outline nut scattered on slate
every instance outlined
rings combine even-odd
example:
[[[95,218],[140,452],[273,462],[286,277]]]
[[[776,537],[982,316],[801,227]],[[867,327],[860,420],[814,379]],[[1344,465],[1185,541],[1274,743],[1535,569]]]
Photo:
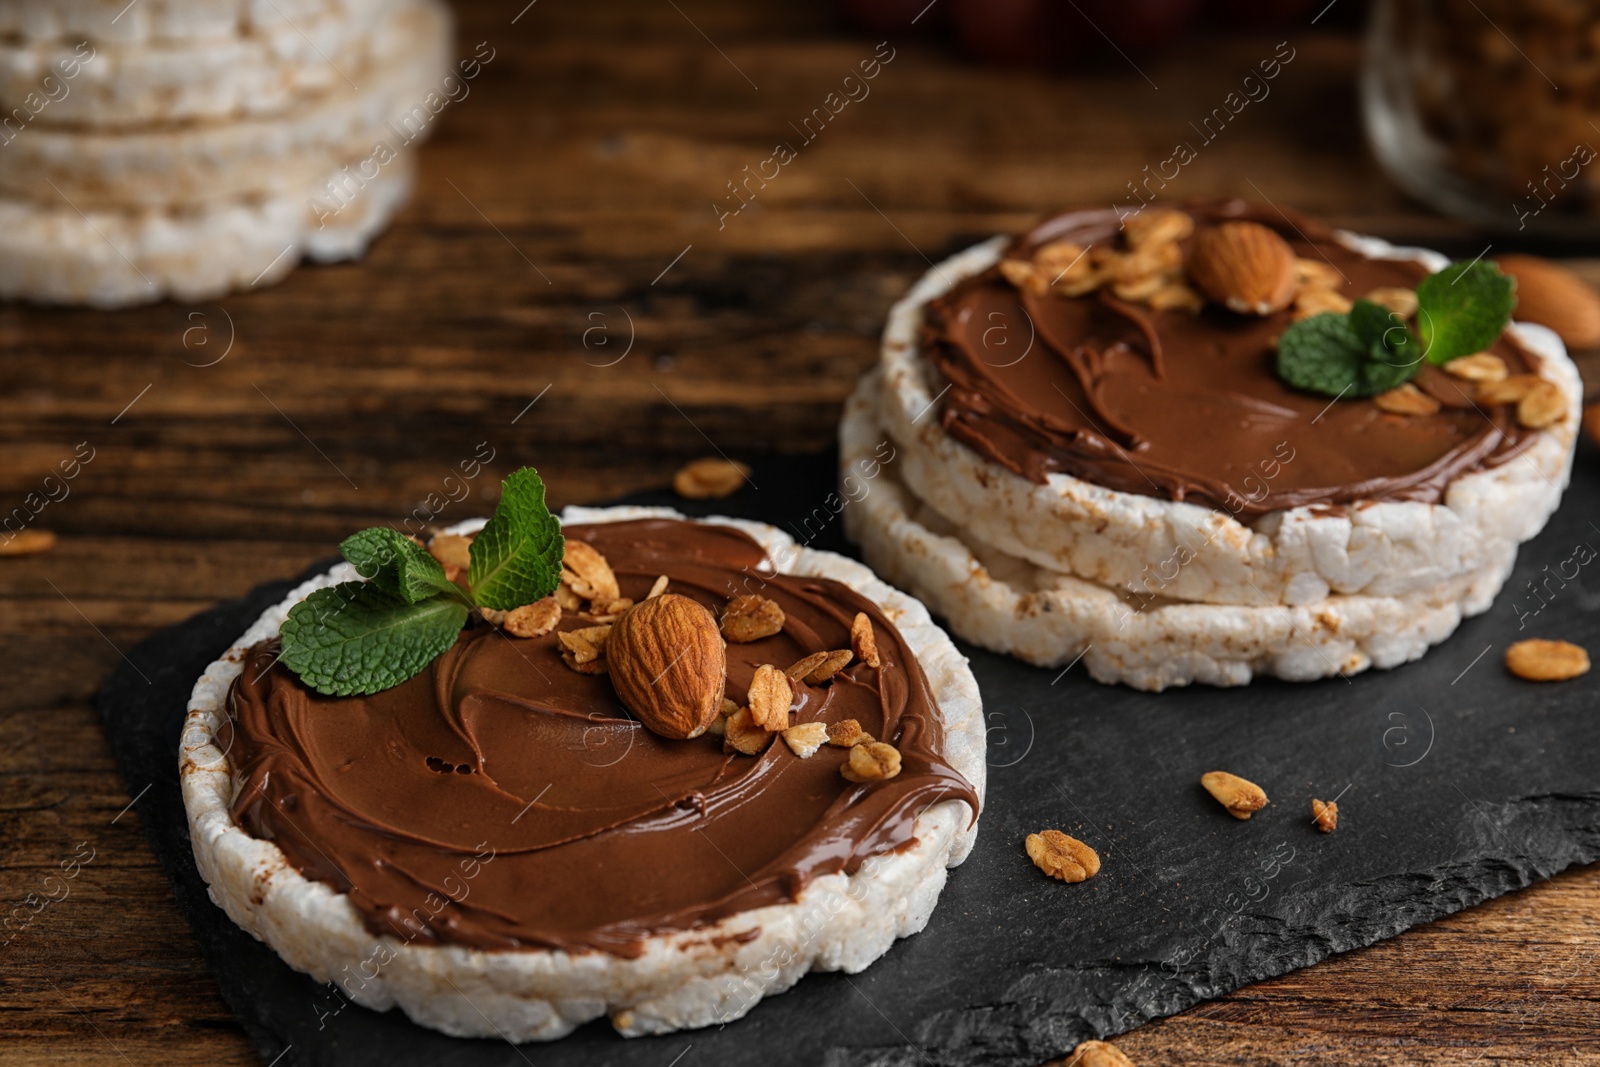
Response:
[[[1266,805],[1268,798],[1258,785],[1230,773],[1221,771],[1213,771],[1202,775],[1201,785],[1235,817],[1242,820],[1248,820],[1253,813]]]
[[[1025,840],[1025,851],[1034,864],[1047,874],[1068,883],[1081,882],[1097,873],[1100,868],[1100,859],[1094,849],[1083,842],[1056,830],[1051,829],[1029,835]]]
[[[1590,667],[1589,656],[1585,649],[1569,642],[1554,640],[1530,639],[1517,642],[1508,648],[1505,658],[1506,667],[1517,677],[1533,681],[1556,681],[1570,679],[1586,673]]]
[[[751,470],[746,464],[722,458],[708,457],[691,461],[677,471],[673,480],[673,488],[679,495],[689,499],[715,499],[727,497],[738,491],[750,476]]]
[[[1314,823],[1318,829],[1325,833],[1330,833],[1336,829],[1338,820],[1338,808],[1336,802],[1325,802],[1319,799],[1313,798],[1311,804]]]

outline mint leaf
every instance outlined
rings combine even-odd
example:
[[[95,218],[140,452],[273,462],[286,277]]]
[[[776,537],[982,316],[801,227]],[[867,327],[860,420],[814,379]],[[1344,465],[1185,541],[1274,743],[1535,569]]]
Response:
[[[1422,360],[1421,349],[1401,316],[1388,308],[1363,298],[1355,302],[1349,315],[1351,329],[1367,347],[1367,360],[1361,367],[1358,385],[1353,391],[1358,395],[1371,395],[1387,391],[1409,380],[1420,368]]]
[[[444,595],[463,599],[460,589],[447,579],[441,565],[426,550],[392,528],[374,527],[360,531],[340,544],[340,551],[362,576],[380,589],[409,603],[415,603],[435,595]]]
[[[348,582],[317,590],[292,608],[281,628],[283,662],[314,690],[332,696],[369,694],[390,688],[418,674],[454,643],[468,616],[467,606],[442,596],[410,603],[370,582]]]
[[[1419,304],[1417,319],[1421,342],[1429,362],[1440,365],[1459,357],[1483,351],[1498,338],[1508,322],[1515,303],[1515,283],[1492,263],[1480,260],[1469,263],[1453,263],[1441,271],[1427,277],[1416,288]]]
[[[1334,396],[1346,394],[1359,386],[1362,368],[1368,357],[1370,345],[1364,343],[1351,327],[1349,316],[1335,312],[1325,312],[1295,323],[1280,336],[1278,344],[1277,372],[1284,381],[1295,387]]]
[[[534,468],[521,468],[502,482],[502,497],[491,519],[471,544],[469,580],[473,599],[479,606],[507,611],[540,600],[554,591],[559,583],[564,546],[559,523],[545,505],[545,488]]]

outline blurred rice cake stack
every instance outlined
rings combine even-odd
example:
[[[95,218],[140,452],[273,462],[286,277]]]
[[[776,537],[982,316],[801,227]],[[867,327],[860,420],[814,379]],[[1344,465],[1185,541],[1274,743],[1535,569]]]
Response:
[[[172,298],[194,301],[280,281],[303,257],[329,262],[358,257],[408,197],[415,168],[414,147],[430,132],[450,62],[451,16],[437,0],[0,0],[0,297],[113,308]]]

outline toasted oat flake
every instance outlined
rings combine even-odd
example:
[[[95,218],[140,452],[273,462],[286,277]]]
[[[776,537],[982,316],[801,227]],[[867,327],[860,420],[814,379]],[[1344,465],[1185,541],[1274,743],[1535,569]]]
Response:
[[[768,747],[776,735],[756,723],[750,708],[740,708],[725,720],[724,735],[724,752],[756,756]]]
[[[470,550],[471,538],[456,533],[440,533],[433,536],[427,547],[428,553],[444,567],[454,567],[465,570],[470,568]]]
[[[721,457],[705,457],[688,463],[677,471],[673,480],[674,491],[687,499],[718,499],[730,496],[741,488],[749,478],[751,470],[746,464]]]
[[[828,680],[849,664],[854,654],[849,650],[836,650],[821,654],[823,659],[816,667],[803,677],[806,682],[813,685],[819,685]]]
[[[783,739],[794,754],[802,759],[808,759],[816,753],[821,746],[827,742],[828,731],[825,723],[813,721],[792,726],[782,732]]]
[[[1057,830],[1051,829],[1029,835],[1025,840],[1025,851],[1034,864],[1047,874],[1068,883],[1081,882],[1097,873],[1100,868],[1100,860],[1095,850],[1083,842]]]
[[[1410,382],[1406,382],[1396,388],[1373,396],[1373,403],[1387,413],[1403,415],[1432,415],[1440,410],[1440,403]]]
[[[781,606],[771,599],[756,595],[743,595],[732,598],[723,612],[720,627],[724,638],[733,643],[748,643],[776,635],[782,631],[786,619]]]
[[[1503,359],[1490,353],[1481,352],[1475,354],[1456,358],[1443,364],[1443,370],[1452,376],[1462,380],[1477,382],[1495,382],[1504,381],[1509,375],[1508,369]]]
[[[1533,681],[1557,681],[1570,679],[1586,673],[1590,666],[1589,656],[1585,649],[1573,643],[1557,640],[1529,639],[1514,643],[1507,650],[1505,661],[1508,670],[1517,677]]]
[[[899,774],[901,769],[901,754],[896,748],[883,742],[871,741],[858,744],[851,748],[847,760],[840,766],[841,775],[851,782],[864,783],[891,779]]]
[[[851,629],[851,642],[853,651],[858,659],[871,668],[878,668],[881,662],[876,643],[874,630],[870,618],[864,613],[858,612],[853,619]]]
[[[603,601],[613,600],[620,596],[620,590],[614,572],[602,554],[586,542],[572,538],[566,538],[563,562],[562,582],[581,598]]]
[[[1338,807],[1336,802],[1325,802],[1319,799],[1313,798],[1311,802],[1311,809],[1315,826],[1324,833],[1330,833],[1336,829],[1338,821]]]
[[[562,614],[560,607],[553,596],[506,612],[500,627],[514,637],[529,638],[541,636],[554,630],[561,620]]]
[[[875,739],[861,728],[858,720],[852,718],[839,721],[828,725],[828,744],[837,747],[850,748],[863,743],[870,743]]]
[[[779,732],[788,728],[790,724],[789,715],[793,694],[789,679],[775,667],[769,664],[758,667],[748,688],[748,705],[754,723],[769,731]]]

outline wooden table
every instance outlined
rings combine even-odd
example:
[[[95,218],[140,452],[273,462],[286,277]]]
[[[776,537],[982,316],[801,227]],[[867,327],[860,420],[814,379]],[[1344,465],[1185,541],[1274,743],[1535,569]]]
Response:
[[[95,852],[68,897],[0,949],[0,1062],[246,1064],[253,1054],[219,996],[145,840],[90,704],[98,683],[140,637],[325,556],[348,531],[410,514],[460,461],[487,447],[496,456],[475,497],[445,510],[448,521],[486,510],[489,483],[522,463],[541,467],[556,503],[594,501],[664,481],[681,460],[720,448],[736,455],[824,448],[850,384],[871,361],[886,308],[931,260],[1054,206],[1112,201],[1283,38],[1296,50],[1265,102],[1252,105],[1173,182],[1172,196],[1246,193],[1323,214],[1354,228],[1474,253],[1486,242],[1401,200],[1366,159],[1352,86],[1358,42],[1305,30],[1199,43],[1134,68],[1117,60],[1062,79],[976,68],[936,44],[900,44],[864,100],[850,105],[721,228],[712,205],[831,91],[875,43],[840,32],[819,4],[691,0],[593,4],[498,0],[461,9],[461,51],[485,40],[495,55],[426,148],[416,199],[361,265],[302,269],[277,288],[201,306],[170,304],[119,313],[0,307],[0,502],[11,509],[83,441],[95,457],[38,523],[63,535],[53,554],[0,562],[6,683],[0,691],[0,901],[21,901],[84,842]],[[1145,1064],[1600,1062],[1600,870],[1591,868],[1197,1008],[1117,1041]]]

